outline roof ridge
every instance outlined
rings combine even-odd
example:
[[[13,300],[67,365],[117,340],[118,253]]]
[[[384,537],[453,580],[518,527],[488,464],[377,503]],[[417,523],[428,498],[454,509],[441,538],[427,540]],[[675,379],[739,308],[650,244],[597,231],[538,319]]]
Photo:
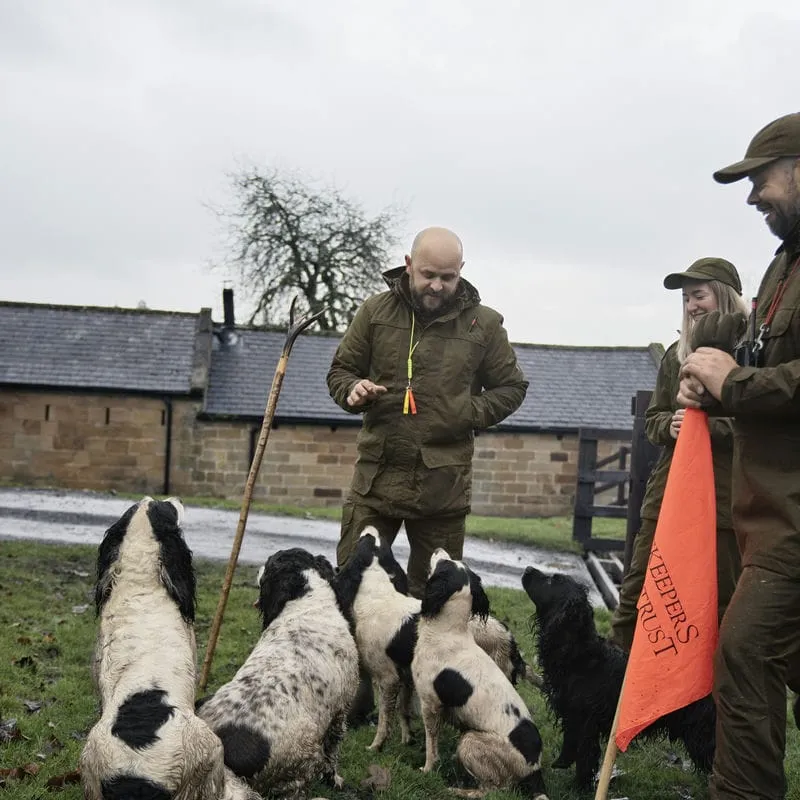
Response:
[[[197,317],[206,309],[202,308],[197,311],[183,311],[143,308],[131,308],[119,306],[103,306],[29,302],[0,300],[0,307],[15,308],[45,309],[78,312],[102,312],[112,314],[119,314],[128,313],[144,315],[154,315],[192,317]]]

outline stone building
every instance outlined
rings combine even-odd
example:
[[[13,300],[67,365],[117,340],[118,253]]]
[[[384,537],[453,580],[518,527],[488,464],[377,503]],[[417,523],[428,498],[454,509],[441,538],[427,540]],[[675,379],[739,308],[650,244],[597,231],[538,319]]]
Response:
[[[231,311],[225,323],[213,323],[209,308],[196,313],[46,305],[0,302],[0,481],[36,486],[101,489],[192,496],[241,497],[259,432],[272,379],[285,336],[282,331],[235,327]],[[631,438],[631,398],[637,390],[652,390],[662,350],[659,344],[642,347],[574,347],[524,344],[514,345],[522,367],[531,384],[525,404],[503,424],[475,438],[473,512],[514,517],[570,514],[574,494],[579,428],[589,427],[603,430],[603,456]],[[255,493],[256,500],[309,507],[339,505],[349,484],[360,417],[341,411],[328,396],[325,377],[339,337],[309,334],[300,337],[292,352]]]

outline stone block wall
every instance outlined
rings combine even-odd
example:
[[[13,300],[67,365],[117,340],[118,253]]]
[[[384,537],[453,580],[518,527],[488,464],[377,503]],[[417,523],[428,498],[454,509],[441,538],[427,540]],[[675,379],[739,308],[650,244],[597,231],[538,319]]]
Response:
[[[162,494],[166,452],[167,404],[163,399],[134,396],[0,390],[0,479],[33,486],[58,486]],[[578,434],[512,433],[489,432],[476,437],[472,509],[475,514],[520,517],[570,515],[574,499],[578,451]],[[336,507],[342,503],[351,479],[358,428],[282,424],[271,431],[254,493],[255,499],[270,503],[309,507]],[[203,419],[199,400],[173,399],[169,492],[180,495],[241,499],[250,466],[251,451],[261,426],[250,422]],[[600,441],[599,458],[611,454],[622,442]]]
[[[316,507],[339,506],[349,485],[356,452],[355,444],[358,427],[335,428],[306,425],[280,425],[270,431],[253,497],[268,503]],[[174,491],[187,495],[202,495],[237,498],[242,496],[250,467],[250,454],[261,425],[232,421],[190,420],[187,415],[176,428],[177,443],[173,472]]]
[[[111,489],[158,494],[163,490],[166,422],[165,402],[158,399],[106,394],[77,395],[55,392],[31,392],[2,390],[0,394],[0,479],[30,486],[56,486],[75,489],[89,488],[106,490]]]

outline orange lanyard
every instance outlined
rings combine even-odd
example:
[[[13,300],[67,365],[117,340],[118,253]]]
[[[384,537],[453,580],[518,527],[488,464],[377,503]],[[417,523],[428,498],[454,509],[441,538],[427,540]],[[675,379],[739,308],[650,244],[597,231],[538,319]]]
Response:
[[[412,311],[412,317],[411,330],[407,363],[407,386],[405,392],[403,406],[403,414],[406,415],[410,413],[414,416],[417,412],[416,404],[411,384],[413,375],[412,358],[414,352],[419,342],[414,343],[415,320],[415,316]]]

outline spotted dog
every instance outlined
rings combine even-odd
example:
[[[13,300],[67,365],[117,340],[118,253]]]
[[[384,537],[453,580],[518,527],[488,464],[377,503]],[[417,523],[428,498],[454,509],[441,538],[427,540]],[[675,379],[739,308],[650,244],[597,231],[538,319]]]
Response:
[[[358,684],[358,652],[349,626],[332,583],[334,572],[328,560],[296,547],[272,554],[258,574],[259,598],[256,604],[264,621],[260,639],[234,678],[201,704],[197,712],[221,738],[225,749],[225,763],[238,775],[250,780],[255,786],[276,796],[302,797],[308,783],[320,777],[340,788],[343,782],[337,771],[339,744],[345,732],[346,718]]]
[[[411,697],[413,693],[411,663],[417,638],[417,623],[420,615],[421,601],[408,595],[408,584],[406,574],[393,555],[390,545],[381,539],[376,528],[368,525],[362,533],[354,553],[336,576],[335,581],[346,609],[351,611],[355,627],[355,637],[362,664],[378,688],[378,723],[374,739],[367,749],[380,749],[388,737],[399,704],[402,744],[410,742]],[[474,616],[468,624],[477,644],[488,653],[513,684],[520,677],[530,674],[513,635],[507,626],[492,616],[482,617]]]
[[[99,625],[92,672],[101,702],[101,718],[91,729],[80,757],[80,771],[86,800],[258,800],[258,796],[224,767],[222,742],[194,713],[196,648],[193,625],[195,612],[195,580],[190,551],[183,538],[181,528],[183,509],[179,500],[156,501],[146,496],[107,530],[98,551],[95,596]]]
[[[431,556],[431,570],[422,602],[417,644],[412,662],[412,676],[420,701],[426,741],[426,756],[423,773],[432,770],[438,758],[438,738],[442,723],[445,719],[465,731],[459,740],[457,755],[462,765],[478,782],[478,790],[461,790],[460,794],[477,798],[491,790],[517,788],[537,800],[547,800],[541,769],[542,740],[524,702],[514,687],[485,651],[477,645],[468,627],[471,615],[487,616],[490,604],[478,577],[463,562],[453,561],[441,547]]]
[[[388,737],[398,703],[400,708],[401,739],[404,744],[410,741],[411,696],[412,692],[411,661],[417,636],[416,628],[421,601],[408,595],[407,576],[393,555],[390,546],[380,538],[375,527],[367,527],[362,533],[354,553],[336,575],[335,581],[344,606],[352,614],[356,642],[362,665],[378,688],[378,723],[374,739],[367,749],[380,750]]]

